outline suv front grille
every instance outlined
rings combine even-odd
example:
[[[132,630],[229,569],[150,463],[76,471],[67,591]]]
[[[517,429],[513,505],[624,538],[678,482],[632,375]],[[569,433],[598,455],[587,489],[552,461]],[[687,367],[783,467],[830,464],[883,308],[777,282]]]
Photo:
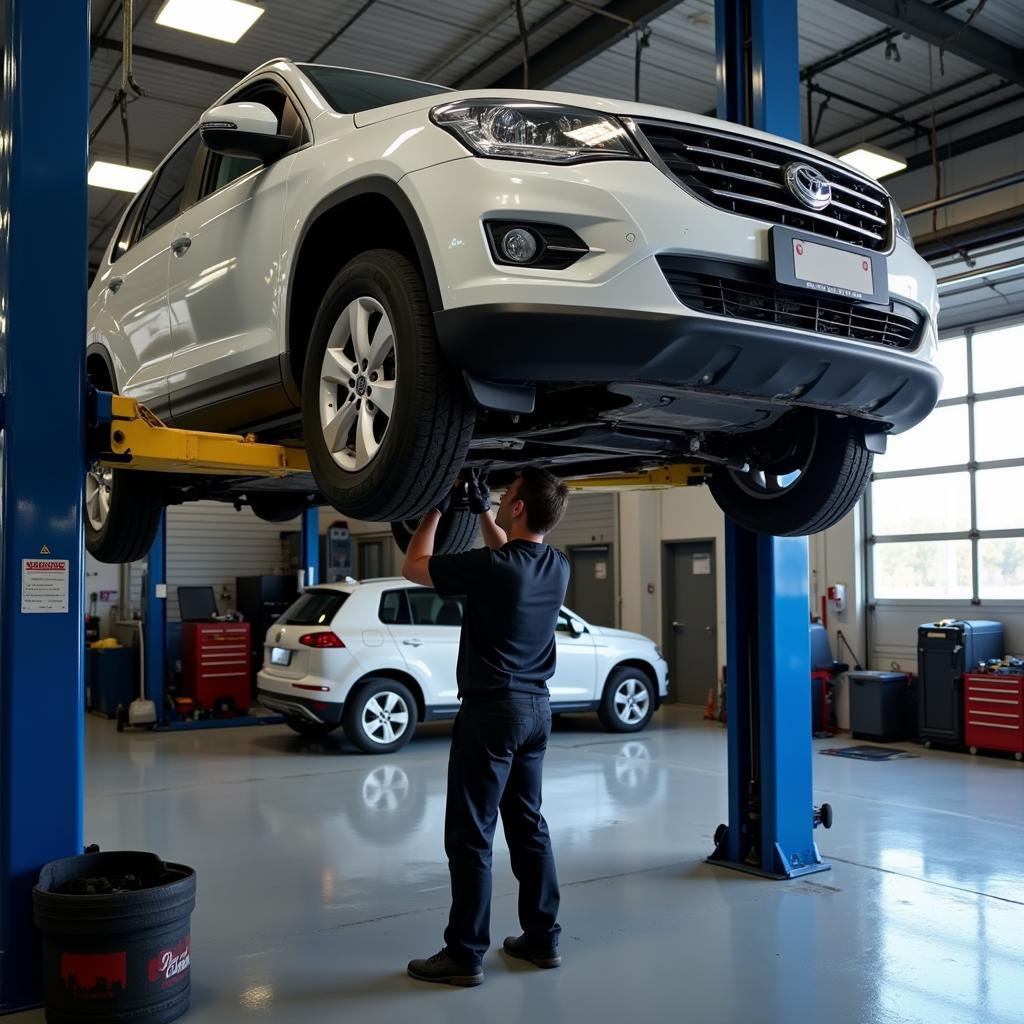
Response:
[[[719,261],[667,255],[657,258],[667,281],[679,300],[689,308],[714,315],[770,324],[828,335],[854,339],[908,352],[917,347],[923,323],[923,316],[911,306],[894,300],[882,305],[838,299],[808,291],[780,287],[766,270]]]
[[[889,198],[882,188],[827,161],[768,142],[701,127],[638,119],[636,125],[670,176],[705,201],[721,209],[879,251],[889,251],[893,241]],[[809,164],[823,174],[830,183],[833,195],[831,203],[820,212],[809,209],[798,201],[785,185],[785,167],[791,163]]]

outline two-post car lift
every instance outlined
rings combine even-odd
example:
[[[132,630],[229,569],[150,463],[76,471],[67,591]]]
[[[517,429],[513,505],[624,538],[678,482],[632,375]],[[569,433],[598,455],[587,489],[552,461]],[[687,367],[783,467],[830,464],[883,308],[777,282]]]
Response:
[[[41,984],[32,917],[31,889],[43,863],[80,852],[83,844],[83,673],[82,484],[84,469],[98,454],[86,450],[84,330],[89,50],[88,5],[66,0],[47,5],[21,0],[0,0],[0,25],[4,54],[0,141],[0,419],[3,432],[0,530],[0,1014],[39,1005]],[[712,862],[780,879],[825,868],[813,840],[811,781],[807,540],[749,533],[727,522],[729,820],[717,830]],[[797,0],[717,0],[716,9],[718,112],[721,117],[797,139],[799,134]],[[110,466],[149,471],[274,477],[309,471],[304,451],[236,436],[169,430],[125,398],[96,394],[92,422],[109,425],[109,443],[100,456]],[[694,481],[701,470],[674,467],[638,478],[607,478],[578,486],[615,488],[671,486]],[[305,515],[303,560],[307,582],[316,582],[316,509]],[[150,557],[150,607],[161,606],[155,587],[164,580],[163,530]],[[163,613],[146,648],[163,663]]]

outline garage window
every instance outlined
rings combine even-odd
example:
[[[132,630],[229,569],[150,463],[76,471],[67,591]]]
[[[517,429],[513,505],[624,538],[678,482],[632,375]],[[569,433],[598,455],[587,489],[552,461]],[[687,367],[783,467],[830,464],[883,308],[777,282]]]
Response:
[[[918,601],[924,599],[986,601],[1024,600],[1024,445],[1021,440],[1024,423],[1024,322],[992,329],[978,328],[940,342],[938,363],[946,379],[937,409],[924,423],[907,432],[890,438],[887,454],[876,458],[867,506],[872,599]]]

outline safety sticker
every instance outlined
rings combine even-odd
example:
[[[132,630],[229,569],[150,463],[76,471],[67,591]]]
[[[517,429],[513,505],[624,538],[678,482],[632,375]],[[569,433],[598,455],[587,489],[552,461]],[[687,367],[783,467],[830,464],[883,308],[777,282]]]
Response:
[[[40,613],[67,613],[69,609],[69,594],[70,564],[68,559],[46,558],[22,559],[21,613],[25,614]]]

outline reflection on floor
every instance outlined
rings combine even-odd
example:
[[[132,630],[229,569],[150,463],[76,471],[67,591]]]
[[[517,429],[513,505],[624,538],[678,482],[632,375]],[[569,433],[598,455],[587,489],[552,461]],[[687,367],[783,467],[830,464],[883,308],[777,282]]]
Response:
[[[563,889],[563,968],[545,972],[489,952],[484,986],[467,991],[417,984],[403,974],[406,959],[438,950],[447,907],[447,870],[441,854],[448,725],[430,725],[400,754],[372,759],[335,740],[310,742],[277,727],[158,735],[116,735],[112,722],[88,721],[87,840],[108,848],[144,849],[197,867],[200,899],[193,920],[193,1024],[257,1020],[280,1022],[538,1022],[734,1024],[826,1020],[833,1024],[936,1022],[943,1024],[1019,1024],[1024,995],[1024,769],[1011,761],[921,750],[921,758],[877,764],[815,756],[816,799],[835,807],[836,826],[816,838],[834,870],[794,882],[769,882],[704,865],[715,828],[725,815],[725,730],[690,710],[669,707],[645,733],[626,737],[600,732],[594,716],[567,716],[557,724],[548,758],[545,797]],[[514,883],[501,839],[496,846],[492,942],[517,931]],[[35,1013],[9,1018],[24,1022],[43,1020]]]

